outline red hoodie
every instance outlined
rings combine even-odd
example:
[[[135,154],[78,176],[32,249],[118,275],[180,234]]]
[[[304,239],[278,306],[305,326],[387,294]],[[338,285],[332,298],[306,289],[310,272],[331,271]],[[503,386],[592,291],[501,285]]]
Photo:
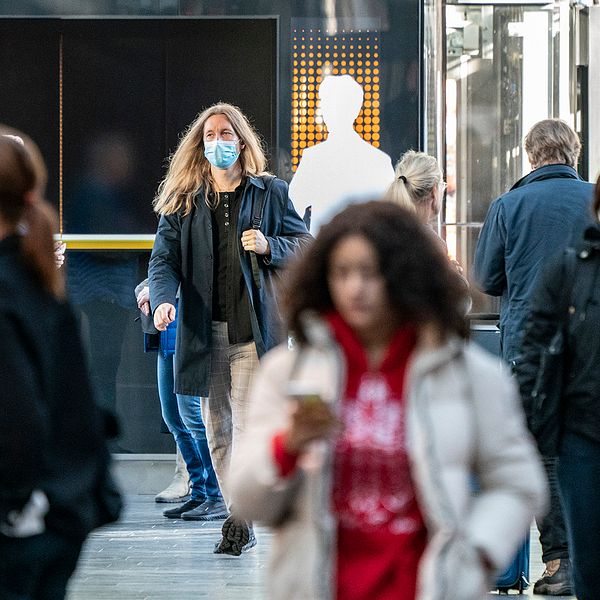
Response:
[[[338,314],[328,316],[329,324],[344,353],[347,364],[347,380],[341,406],[342,432],[337,441],[335,451],[333,505],[338,521],[337,600],[414,600],[418,564],[426,544],[426,529],[416,501],[405,444],[404,380],[407,362],[415,344],[414,328],[407,327],[400,329],[391,341],[381,365],[375,370],[369,370],[364,349],[352,330]],[[283,476],[295,467],[295,457],[285,453],[280,435],[275,437],[274,454]]]

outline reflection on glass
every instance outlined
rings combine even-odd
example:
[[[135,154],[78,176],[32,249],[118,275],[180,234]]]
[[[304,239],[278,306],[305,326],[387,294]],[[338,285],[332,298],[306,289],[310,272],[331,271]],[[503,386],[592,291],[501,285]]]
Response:
[[[81,319],[82,333],[88,349],[92,373],[99,405],[116,414],[116,377],[121,358],[122,344],[127,325],[136,317],[136,306],[133,291],[139,280],[138,273],[138,253],[118,252],[71,252],[67,257],[68,291],[72,302]]]
[[[135,321],[138,314],[134,292],[135,286],[147,275],[148,253],[125,251],[93,251],[79,252],[67,250],[65,265],[70,299],[78,316],[96,398],[101,406],[117,415],[120,425],[120,435],[112,449],[119,452],[133,453],[148,452],[153,453],[172,452],[172,437],[161,434],[161,419],[156,380],[156,355],[152,353],[144,354],[143,335],[139,322]]]
[[[90,133],[88,146],[85,151],[85,167],[76,179],[73,188],[69,191],[67,201],[67,216],[66,227],[69,232],[83,232],[114,233],[116,226],[121,233],[137,233],[140,229],[140,216],[136,209],[141,203],[132,203],[130,199],[134,192],[135,149],[132,141],[125,131],[106,131],[95,135]]]
[[[451,240],[454,245],[453,251],[448,251],[450,257],[458,261],[461,266],[467,265],[469,257],[472,257],[481,227],[468,225],[445,225],[443,231],[444,236],[449,246]],[[475,282],[472,280],[470,270],[463,267],[465,275],[469,282],[472,301],[471,313],[499,313],[500,303],[500,298],[488,296],[480,292]]]
[[[553,49],[559,48],[558,30],[553,25],[559,15],[552,6],[452,4],[446,6],[446,168],[448,187],[445,210],[443,216],[449,252],[470,270],[478,234],[491,201],[506,191],[530,169],[523,147],[523,138],[528,129],[538,120],[559,115],[554,113],[560,91],[556,74],[558,55]],[[493,300],[484,298],[473,309],[492,313]]]

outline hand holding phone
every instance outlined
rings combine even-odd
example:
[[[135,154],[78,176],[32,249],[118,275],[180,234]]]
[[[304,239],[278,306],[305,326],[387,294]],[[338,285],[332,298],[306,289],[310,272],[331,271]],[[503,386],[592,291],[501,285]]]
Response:
[[[284,434],[284,444],[287,451],[299,455],[311,441],[328,439],[336,434],[340,426],[339,421],[328,404],[322,398],[319,392],[306,386],[290,385],[288,389],[287,395],[295,404],[291,411],[289,427]]]
[[[307,404],[312,404],[323,403],[323,400],[319,392],[312,387],[307,387],[301,384],[293,384],[289,386],[287,394],[290,399],[302,405]]]

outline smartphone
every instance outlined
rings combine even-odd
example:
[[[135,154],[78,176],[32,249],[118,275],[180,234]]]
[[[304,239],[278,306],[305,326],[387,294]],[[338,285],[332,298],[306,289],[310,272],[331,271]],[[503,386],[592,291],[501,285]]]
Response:
[[[290,399],[302,404],[315,404],[319,403],[323,404],[325,403],[320,394],[320,392],[315,389],[314,384],[310,384],[302,382],[290,382],[287,389],[287,395]]]

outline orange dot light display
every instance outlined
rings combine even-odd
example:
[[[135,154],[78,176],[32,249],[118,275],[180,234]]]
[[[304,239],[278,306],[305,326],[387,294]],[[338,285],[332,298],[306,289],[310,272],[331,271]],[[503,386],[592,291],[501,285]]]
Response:
[[[292,140],[291,144],[292,168],[295,172],[302,156],[303,149],[325,140],[327,136],[327,130],[322,118],[318,96],[318,88],[323,78],[328,75],[350,75],[362,86],[364,94],[363,106],[354,124],[355,129],[362,138],[377,148],[380,144],[380,77],[379,40],[377,32],[361,31],[343,31],[333,36],[329,36],[319,29],[295,29],[292,33],[292,99],[291,114]]]

